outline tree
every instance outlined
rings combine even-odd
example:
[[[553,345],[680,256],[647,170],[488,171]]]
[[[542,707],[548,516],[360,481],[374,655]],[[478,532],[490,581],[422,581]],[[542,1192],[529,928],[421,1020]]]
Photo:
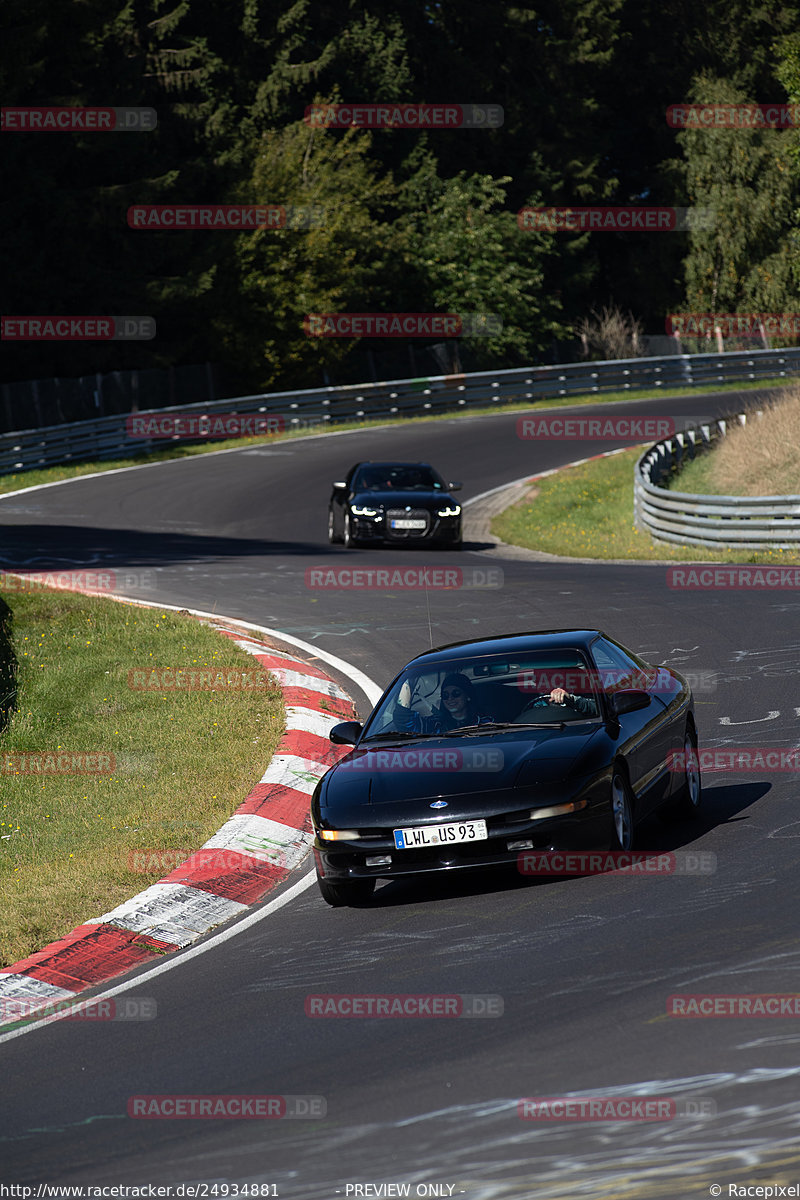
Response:
[[[790,311],[798,303],[792,276],[791,216],[798,204],[798,180],[790,165],[787,131],[757,128],[723,128],[719,129],[687,129],[678,136],[686,158],[687,187],[690,204],[714,211],[714,227],[691,232],[689,252],[685,262],[686,300],[688,311],[714,313]],[[696,79],[690,98],[694,103],[741,104],[752,102],[749,96],[726,81],[703,74]]]

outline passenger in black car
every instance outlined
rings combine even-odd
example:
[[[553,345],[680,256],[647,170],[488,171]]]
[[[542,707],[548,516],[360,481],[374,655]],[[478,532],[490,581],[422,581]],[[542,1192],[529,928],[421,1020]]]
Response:
[[[393,719],[397,730],[424,733],[444,733],[457,728],[493,721],[493,717],[479,711],[475,704],[471,682],[468,677],[460,673],[451,673],[445,677],[441,687],[441,702],[427,715],[411,708],[411,687],[406,681],[401,688],[399,700],[394,709]]]

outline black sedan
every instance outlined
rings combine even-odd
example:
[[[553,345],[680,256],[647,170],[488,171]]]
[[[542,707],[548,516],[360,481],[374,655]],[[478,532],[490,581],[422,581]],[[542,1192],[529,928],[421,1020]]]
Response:
[[[318,884],[324,899],[333,906],[367,901],[378,879],[517,863],[525,852],[600,850],[632,851],[636,826],[656,808],[681,816],[695,815],[702,799],[692,692],[684,679],[671,669],[649,665],[599,630],[559,630],[503,636],[452,644],[415,657],[390,684],[364,726],[353,720],[332,727],[330,741],[354,748],[317,783],[311,805]]]
[[[461,483],[445,481],[429,464],[422,462],[361,462],[352,467],[345,480],[335,482],[329,503],[328,536],[331,543],[344,543],[345,547],[386,542],[395,544],[432,543],[454,549],[460,548],[462,541],[461,507],[451,494],[461,488]]]

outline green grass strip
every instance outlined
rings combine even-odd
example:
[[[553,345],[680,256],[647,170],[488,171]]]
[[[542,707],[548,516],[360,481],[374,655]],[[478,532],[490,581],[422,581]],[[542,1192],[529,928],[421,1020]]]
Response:
[[[143,890],[199,847],[228,818],[263,774],[283,731],[285,715],[281,694],[273,677],[258,679],[259,663],[229,640],[196,620],[170,612],[50,590],[4,593],[13,614],[12,641],[18,665],[16,709],[0,738],[0,965],[11,964]],[[22,756],[61,751],[113,756],[114,770],[103,774],[21,773]],[[150,667],[210,670],[218,690],[139,690],[131,686],[130,670],[149,672],[133,682],[151,682]],[[234,686],[246,671],[252,688]],[[219,687],[218,673],[232,671]]]
[[[709,551],[701,547],[679,547],[654,541],[647,535],[636,530],[633,521],[633,488],[634,468],[643,448],[633,448],[615,455],[565,469],[536,483],[527,497],[494,518],[491,523],[491,531],[505,542],[557,555],[597,559],[738,562],[791,565],[800,560],[796,551]]]

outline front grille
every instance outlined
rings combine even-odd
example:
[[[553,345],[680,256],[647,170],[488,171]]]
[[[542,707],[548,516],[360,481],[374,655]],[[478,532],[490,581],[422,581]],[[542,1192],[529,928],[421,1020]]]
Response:
[[[386,514],[386,533],[389,538],[409,538],[424,537],[429,532],[431,523],[431,515],[427,510],[421,509],[387,509]],[[392,529],[392,520],[404,520],[425,521],[425,526],[415,529]]]

